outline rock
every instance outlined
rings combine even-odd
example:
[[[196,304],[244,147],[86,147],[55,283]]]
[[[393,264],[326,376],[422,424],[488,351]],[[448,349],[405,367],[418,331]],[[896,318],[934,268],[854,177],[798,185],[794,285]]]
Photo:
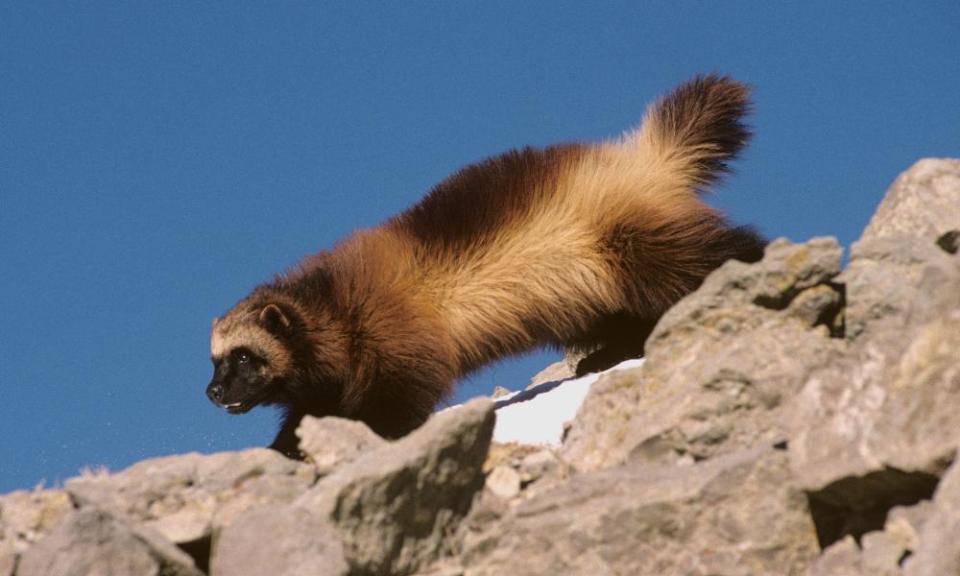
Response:
[[[308,415],[302,419],[295,433],[300,438],[299,447],[309,461],[313,463],[319,476],[325,476],[339,466],[354,460],[364,453],[383,446],[387,442],[371,430],[363,422],[333,417],[316,418]]]
[[[887,517],[884,529],[893,538],[900,543],[904,550],[912,552],[917,549],[919,542],[919,535],[927,520],[933,514],[933,506],[931,500],[923,500],[912,506],[898,506],[891,509]]]
[[[581,472],[620,464],[630,458],[662,463],[701,459],[763,444],[771,446],[787,439],[783,407],[799,391],[810,370],[833,359],[842,351],[842,341],[829,338],[842,298],[831,282],[839,271],[842,251],[833,239],[815,239],[797,246],[782,239],[769,244],[763,261],[753,266],[731,260],[708,277],[701,289],[681,301],[664,315],[647,341],[647,360],[642,369],[606,375],[593,387],[574,422],[560,454]]]
[[[246,451],[208,455],[192,454],[144,460],[115,475],[76,478],[66,481],[66,490],[81,507],[93,506],[153,529],[177,544],[199,546],[198,559],[203,565],[212,533],[246,510],[259,505],[293,501],[315,482],[316,475],[313,466],[287,459],[275,451],[264,449],[252,449]]]
[[[494,390],[490,397],[493,399],[499,399],[510,395],[514,392],[504,387],[500,386],[495,386]]]
[[[960,228],[960,159],[939,159],[930,158],[920,160],[898,177],[889,190],[863,233],[862,240],[878,238],[909,237],[933,241],[952,230]]]
[[[455,561],[450,563],[442,563],[431,566],[424,572],[419,572],[414,576],[464,576],[463,570]]]
[[[16,566],[18,559],[18,555],[10,550],[6,552],[0,552],[0,576],[14,576]]]
[[[552,474],[563,467],[555,452],[549,449],[543,449],[525,456],[520,462],[518,467],[518,471],[520,479],[523,484],[529,484],[538,480],[544,477]]]
[[[899,576],[904,573],[900,565],[917,549],[920,529],[925,523],[933,508],[930,501],[922,501],[916,505],[908,507],[895,507],[889,511],[884,529],[864,533],[859,546],[852,535],[847,535],[827,548],[811,567],[810,576]],[[945,574],[948,572],[930,572],[930,574]]]
[[[817,560],[813,563],[809,572],[810,576],[865,576],[861,570],[861,554],[860,549],[853,537],[848,536],[843,539],[829,546]]]
[[[72,509],[69,497],[64,490],[38,490],[29,491],[16,491],[0,497],[0,556],[22,551],[49,533]]]
[[[502,519],[466,536],[463,560],[466,576],[565,574],[712,574],[741,575],[802,573],[816,555],[817,545],[804,494],[792,486],[784,452],[764,448],[722,456],[691,466],[654,466],[641,462],[573,477],[568,483],[524,501],[508,511]]]
[[[862,239],[853,247],[849,267],[836,279],[846,286],[846,339],[850,343],[844,357],[812,371],[790,411],[790,460],[800,486],[811,492],[811,505],[823,543],[828,544],[848,534],[858,537],[881,528],[890,507],[915,503],[932,495],[938,481],[960,445],[960,416],[955,409],[960,399],[960,259],[935,241],[946,225],[960,223],[922,212],[935,209],[945,195],[953,194],[952,206],[945,213],[960,207],[960,187],[943,184],[960,176],[955,170],[953,176],[933,175],[935,163],[920,163],[913,169],[924,178],[906,173],[891,190],[884,204],[905,210],[903,225],[889,213],[878,213]],[[937,188],[928,190],[919,187],[922,181]]]
[[[564,360],[553,363],[545,368],[532,377],[530,382],[525,389],[529,390],[546,383],[566,380],[574,377],[576,364],[571,365],[568,361]]]
[[[876,334],[857,344],[847,357],[813,374],[798,397],[791,416],[790,458],[800,486],[811,492],[811,506],[824,505],[828,515],[841,519],[840,525],[830,528],[830,541],[840,536],[876,529],[887,509],[894,505],[910,504],[929,497],[960,444],[960,416],[955,407],[960,404],[960,306],[942,311],[941,317],[917,327],[909,326]]]
[[[299,503],[330,518],[345,537],[351,564],[369,572],[411,573],[448,551],[444,536],[454,531],[458,520],[467,513],[474,494],[483,486],[482,466],[486,457],[495,419],[492,402],[485,399],[476,399],[455,410],[436,415],[410,436],[370,454],[318,483]]]
[[[850,264],[837,280],[846,287],[847,306],[845,310],[846,338],[852,341],[859,339],[873,326],[878,331],[903,329],[908,322],[915,326],[924,321],[931,320],[944,309],[950,307],[950,301],[956,302],[958,291],[949,289],[956,286],[958,259],[932,241],[914,238],[879,238],[858,241],[852,248]]]
[[[62,490],[37,490],[30,491],[17,491],[0,497],[0,576],[12,576],[19,554],[53,530],[58,524],[72,509],[68,495]]]
[[[367,453],[322,480],[291,505],[270,507],[246,514],[224,530],[221,538],[214,544],[212,567],[221,566],[220,559],[240,554],[239,546],[256,538],[265,524],[282,534],[305,533],[298,541],[303,547],[311,545],[310,530],[304,531],[304,515],[311,517],[307,526],[323,526],[323,533],[329,533],[327,527],[340,537],[344,556],[352,571],[365,574],[408,574],[425,569],[434,561],[451,552],[449,537],[468,510],[474,496],[484,483],[483,467],[493,430],[494,416],[492,401],[480,398],[459,407],[436,414],[418,430],[402,439]],[[243,551],[251,564],[277,567],[271,576],[300,573],[292,565],[289,572],[281,570],[282,566],[257,554],[270,555],[272,551],[260,546],[257,551]]]
[[[526,456],[542,449],[541,447],[527,444],[509,443],[501,443],[493,442],[490,446],[487,457],[483,467],[484,472],[488,473],[498,466],[502,465],[519,466],[520,461]]]
[[[899,576],[901,572],[899,564],[900,560],[907,551],[903,544],[886,531],[875,531],[865,534],[862,540],[862,549],[860,565],[861,572],[866,576]]]
[[[930,510],[929,516],[923,523],[919,536],[919,543],[912,556],[907,559],[904,565],[904,575],[909,576],[932,576],[960,574],[960,461],[953,464],[938,486]]]
[[[154,531],[124,522],[103,511],[90,508],[72,513],[48,536],[22,553],[16,572],[17,576],[92,576],[104,574],[156,575],[161,576],[202,576],[202,572],[196,568],[192,558]]]
[[[510,499],[519,495],[521,488],[521,477],[513,467],[500,465],[493,469],[486,479],[485,487],[495,495],[500,498],[505,499]]]
[[[290,506],[282,508],[282,514],[272,507],[265,507],[251,511],[218,537],[210,563],[210,576],[337,576],[350,574],[344,555],[342,539],[330,524],[305,509]]]
[[[514,443],[538,446],[561,446],[571,421],[575,418],[591,388],[604,374],[621,370],[627,370],[642,365],[645,359],[627,359],[599,373],[588,373],[583,376],[563,381],[548,382],[520,392],[496,402],[497,420],[494,432],[494,442],[501,444]]]

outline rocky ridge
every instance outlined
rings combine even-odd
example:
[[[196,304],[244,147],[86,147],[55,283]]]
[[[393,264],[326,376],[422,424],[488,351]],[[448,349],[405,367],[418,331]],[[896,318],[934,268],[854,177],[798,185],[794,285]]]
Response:
[[[492,443],[496,406],[484,398],[438,414],[407,438],[387,443],[361,424],[333,418],[305,420],[299,431],[307,462],[293,462],[265,449],[207,455],[191,454],[146,460],[118,473],[87,473],[58,488],[0,495],[0,576],[123,574],[190,575],[366,575],[473,576],[511,574],[922,575],[960,574],[960,281],[960,160],[923,159],[895,181],[843,268],[843,249],[831,238],[817,238],[801,244],[775,240],[757,265],[728,262],[662,318],[649,340],[644,365],[603,375],[593,386],[558,448]]]

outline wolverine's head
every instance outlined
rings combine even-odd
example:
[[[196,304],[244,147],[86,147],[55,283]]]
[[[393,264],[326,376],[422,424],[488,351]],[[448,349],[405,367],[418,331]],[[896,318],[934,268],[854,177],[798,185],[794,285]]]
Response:
[[[282,401],[289,380],[295,377],[294,360],[287,338],[294,328],[291,310],[285,310],[279,305],[271,303],[263,305],[242,304],[223,317],[214,320],[211,341],[211,357],[214,367],[214,375],[207,389],[207,395],[216,404],[234,414],[245,413],[258,404],[270,404]]]

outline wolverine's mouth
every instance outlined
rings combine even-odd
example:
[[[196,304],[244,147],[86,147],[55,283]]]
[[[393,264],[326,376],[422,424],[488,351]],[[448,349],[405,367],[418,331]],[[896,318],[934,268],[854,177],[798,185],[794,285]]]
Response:
[[[231,414],[244,414],[269,399],[271,392],[270,388],[265,388],[255,395],[246,398],[242,400],[224,404],[217,404]]]
[[[252,405],[240,401],[232,403],[228,404],[224,404],[222,407],[227,410],[231,414],[240,414],[244,413],[248,411],[252,408]]]
[[[231,414],[242,414],[249,411],[269,398],[273,392],[272,386],[266,385],[251,386],[245,383],[235,387],[226,385],[216,379],[207,387],[207,396],[216,406],[225,410]]]

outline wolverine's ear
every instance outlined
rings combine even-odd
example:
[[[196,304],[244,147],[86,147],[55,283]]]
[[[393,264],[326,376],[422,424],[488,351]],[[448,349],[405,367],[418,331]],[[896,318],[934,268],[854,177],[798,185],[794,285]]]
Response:
[[[274,334],[279,334],[286,333],[289,329],[291,325],[291,320],[281,309],[277,304],[269,304],[262,309],[259,318],[259,323],[263,326],[270,332]]]

